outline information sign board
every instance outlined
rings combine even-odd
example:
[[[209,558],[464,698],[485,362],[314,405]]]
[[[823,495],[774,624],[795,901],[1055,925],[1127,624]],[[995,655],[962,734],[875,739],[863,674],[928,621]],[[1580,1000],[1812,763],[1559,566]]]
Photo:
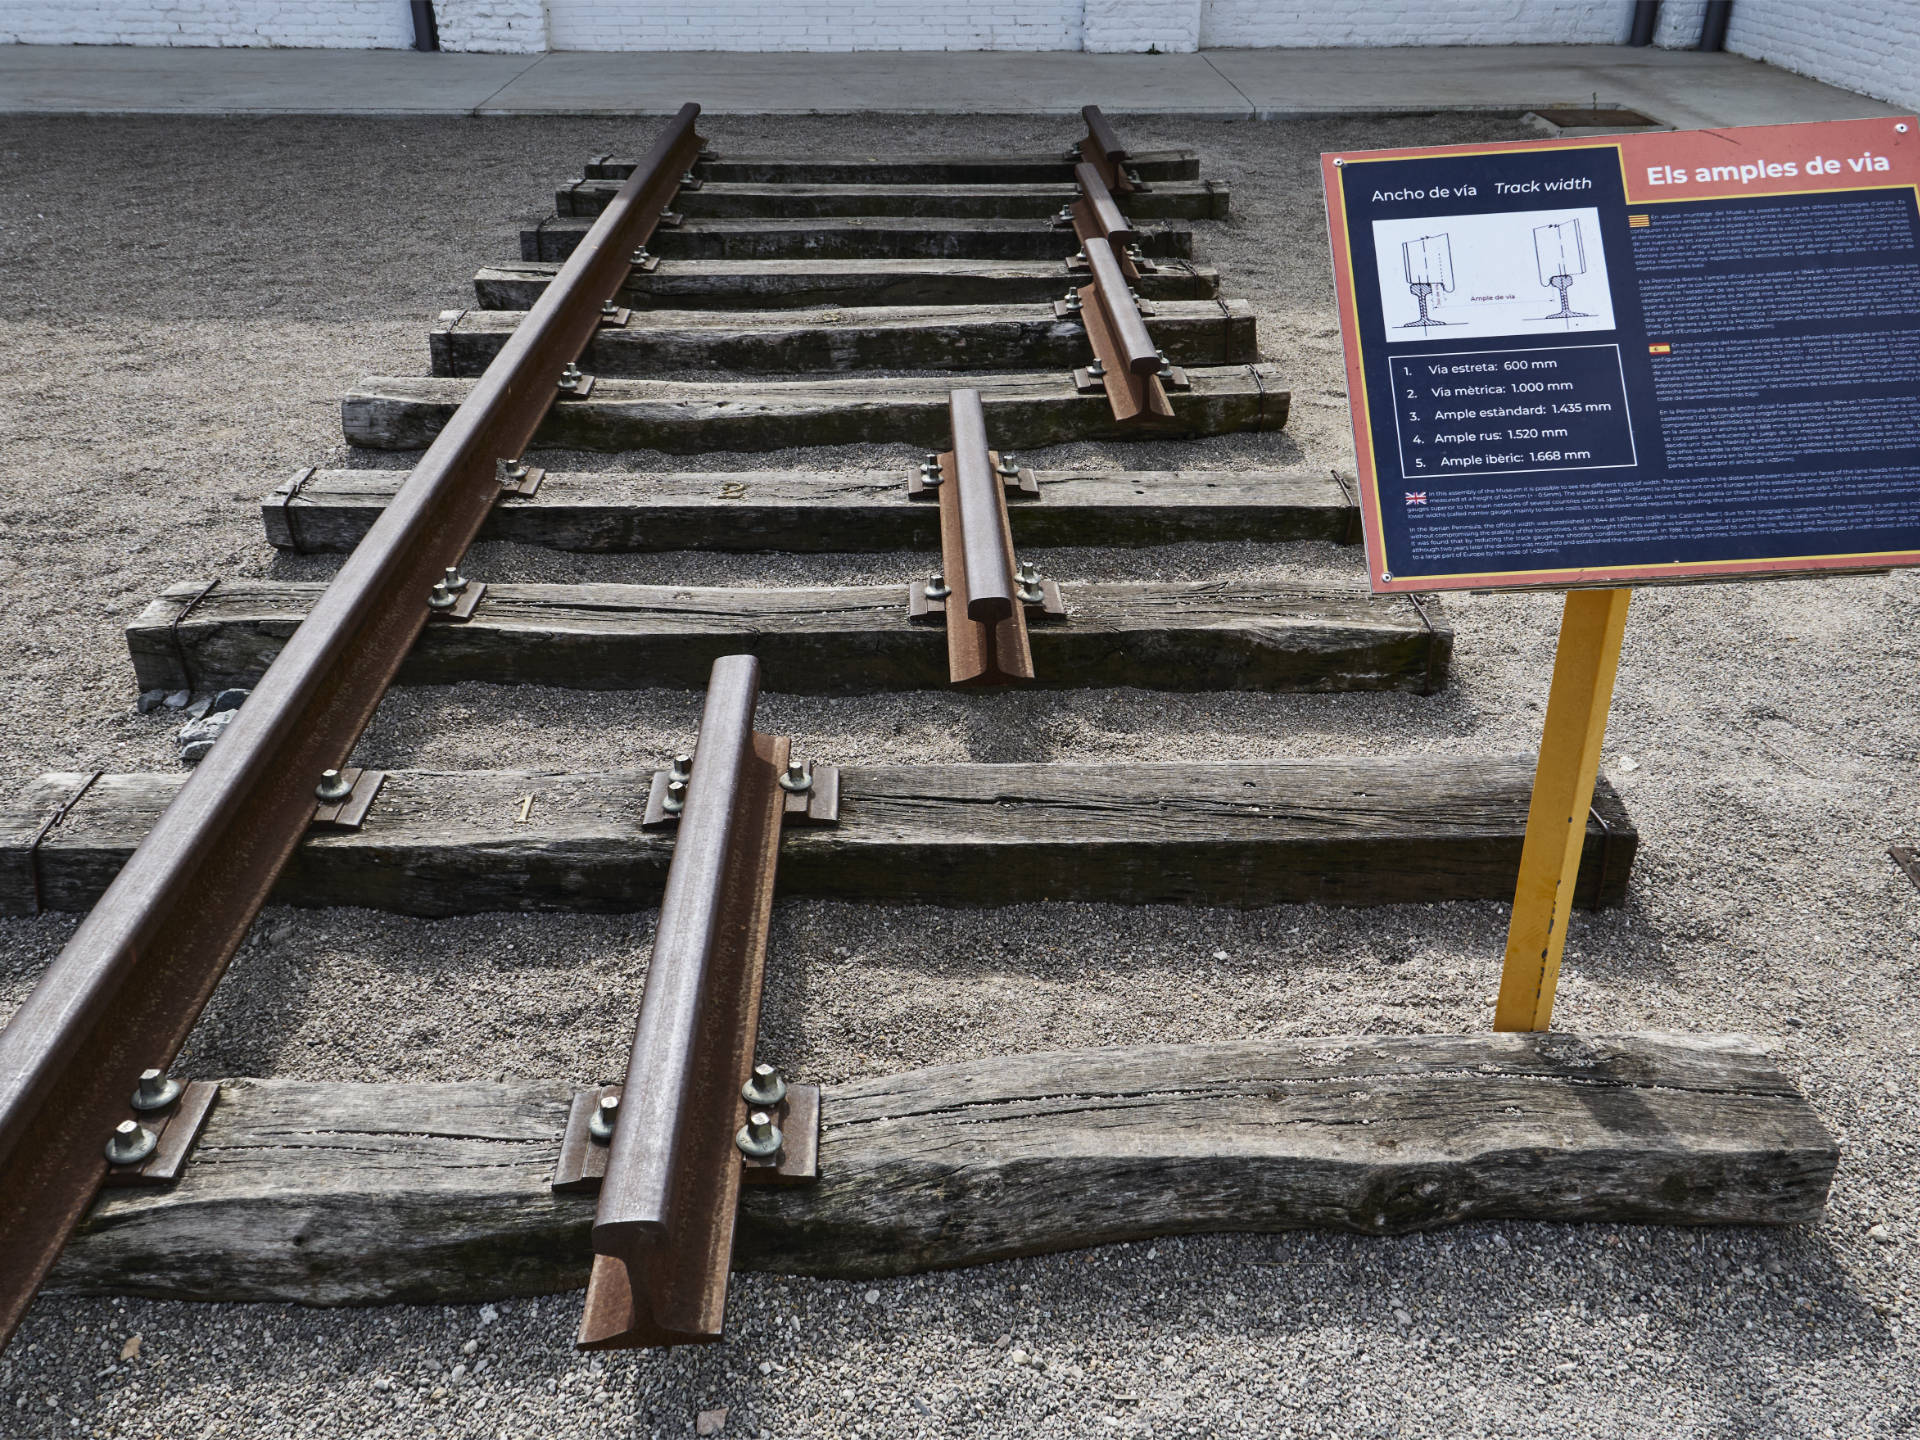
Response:
[[[1372,585],[1376,591],[1619,585],[1920,564],[1920,124],[1900,118],[1325,155],[1323,165]]]

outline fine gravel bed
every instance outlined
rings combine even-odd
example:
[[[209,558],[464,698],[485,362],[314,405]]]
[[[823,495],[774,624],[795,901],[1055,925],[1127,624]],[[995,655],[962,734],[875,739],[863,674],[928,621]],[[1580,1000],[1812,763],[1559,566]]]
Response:
[[[1643,837],[1629,905],[1574,919],[1556,1017],[1565,1028],[1735,1030],[1767,1036],[1844,1147],[1829,1214],[1819,1226],[1769,1231],[1484,1224],[1389,1241],[1323,1234],[1166,1240],[865,1285],[735,1276],[725,1346],[587,1358],[571,1351],[580,1297],[354,1311],[45,1298],[0,1361],[0,1436],[676,1436],[724,1406],[726,1436],[1907,1436],[1920,1430],[1910,1296],[1920,1252],[1920,1182],[1914,1177],[1920,898],[1884,852],[1916,838],[1916,578],[1905,576],[1644,591],[1633,603],[1605,762]],[[340,444],[339,397],[361,374],[422,374],[434,312],[470,303],[474,269],[517,254],[517,232],[592,152],[641,150],[651,121],[103,120],[13,121],[0,155],[0,629],[0,786],[52,769],[173,769],[175,717],[136,715],[121,627],[170,582],[214,575],[324,579],[339,557],[279,557],[261,539],[258,499],[298,466],[410,464]],[[1476,1031],[1489,1023],[1506,907],[1464,904],[1361,911],[1048,905],[966,910],[782,902],[772,936],[762,1049],[825,1083],[944,1061],[1075,1046],[1291,1035]],[[374,1080],[618,1076],[644,976],[654,916],[483,916],[436,922],[347,910],[263,914],[181,1057],[186,1073]],[[1559,601],[1545,596],[1447,599],[1457,650],[1444,695],[1284,696],[1100,692],[763,699],[760,724],[836,761],[1140,760],[1529,751],[1537,742]],[[1198,145],[1205,175],[1234,183],[1232,220],[1197,224],[1196,255],[1258,311],[1262,348],[1294,386],[1285,433],[1033,451],[1027,462],[1157,468],[1352,464],[1316,157],[1323,150],[1525,137],[1514,120],[1459,116],[1273,123],[1127,120],[1134,145]],[[692,739],[700,697],[684,692],[587,693],[469,685],[393,692],[357,757],[386,766],[588,769],[654,763]],[[931,556],[582,556],[487,544],[468,563],[479,578],[758,585],[905,581]],[[1053,119],[867,117],[705,121],[721,148],[830,154],[1063,148],[1072,128]],[[1241,544],[1041,553],[1056,578],[1360,581],[1357,550]],[[73,929],[73,916],[0,921],[0,1014],[9,1013]],[[906,466],[905,446],[699,457],[698,468]],[[557,468],[692,469],[686,456],[551,454]]]

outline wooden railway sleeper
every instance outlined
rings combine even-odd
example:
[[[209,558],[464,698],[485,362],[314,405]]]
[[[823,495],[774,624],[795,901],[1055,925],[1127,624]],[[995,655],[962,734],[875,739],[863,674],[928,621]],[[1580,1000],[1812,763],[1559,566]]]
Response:
[[[803,1092],[754,1059],[781,822],[831,823],[837,818],[838,770],[794,758],[790,739],[754,730],[760,663],[750,655],[717,659],[712,669],[696,750],[690,760],[679,760],[677,833],[627,1072],[619,1096],[605,1089],[576,1097],[557,1188],[587,1188],[600,1170],[591,1270],[578,1342],[582,1349],[638,1348],[721,1338],[740,1187],[750,1170],[764,1183],[804,1183],[817,1175],[818,1092]]]

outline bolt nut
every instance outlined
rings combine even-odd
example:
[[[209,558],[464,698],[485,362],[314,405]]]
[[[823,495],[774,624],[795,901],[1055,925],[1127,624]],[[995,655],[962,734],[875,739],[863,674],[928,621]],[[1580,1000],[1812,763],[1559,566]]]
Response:
[[[315,789],[315,797],[323,803],[336,804],[345,800],[351,795],[353,787],[337,769],[325,769]]]
[[[996,471],[1002,476],[1010,478],[1017,478],[1019,474],[1019,466],[1015,457],[1011,454],[1001,453]]]
[[[783,773],[777,778],[781,788],[790,794],[803,794],[811,791],[813,783],[808,766],[802,759],[790,758]]]
[[[583,377],[582,373],[577,363],[569,362],[564,368],[558,380],[558,389],[569,391],[576,389]]]
[[[684,782],[690,779],[692,759],[691,755],[687,753],[677,753],[672,757],[669,773],[670,779],[677,780]]]
[[[619,308],[611,299],[603,302],[601,309],[602,316],[612,316],[617,315]]]
[[[758,1110],[770,1110],[781,1103],[787,1095],[788,1087],[781,1070],[773,1064],[761,1063],[755,1065],[751,1076],[741,1089],[742,1098],[752,1108]]]
[[[504,485],[517,483],[525,478],[529,468],[523,459],[500,460],[498,473],[500,481]]]
[[[1015,575],[1017,597],[1025,604],[1039,604],[1044,602],[1045,593],[1041,585],[1041,575],[1030,562],[1020,562]]]
[[[1096,358],[1089,362],[1087,369],[1089,375],[1095,378],[1099,378],[1105,375],[1105,368],[1102,362]]]
[[[940,574],[934,574],[923,588],[923,595],[930,601],[944,600],[951,594],[951,590],[944,580],[944,576]]]
[[[450,610],[455,605],[457,597],[448,588],[444,580],[436,582],[428,598],[429,607],[435,611]]]
[[[756,1110],[750,1113],[747,1125],[738,1130],[735,1137],[735,1144],[744,1155],[759,1159],[769,1158],[778,1154],[783,1144],[783,1134],[768,1112]]]
[[[181,1095],[183,1086],[160,1069],[147,1069],[141,1073],[136,1091],[130,1101],[132,1108],[139,1112],[157,1111],[171,1106]]]
[[[105,1154],[110,1163],[123,1166],[139,1164],[151,1156],[157,1146],[157,1133],[133,1120],[119,1122],[105,1147]]]
[[[667,787],[667,791],[662,803],[663,812],[670,815],[677,815],[683,813],[688,786],[686,781],[670,778]]]
[[[606,1095],[600,1099],[588,1123],[589,1136],[593,1141],[603,1144],[611,1143],[621,1097],[617,1095]]]
[[[630,256],[630,264],[636,266],[645,264],[653,258],[650,252],[645,246],[634,249]]]
[[[458,566],[447,566],[445,572],[444,586],[450,593],[457,594],[465,591],[469,582],[460,572]]]

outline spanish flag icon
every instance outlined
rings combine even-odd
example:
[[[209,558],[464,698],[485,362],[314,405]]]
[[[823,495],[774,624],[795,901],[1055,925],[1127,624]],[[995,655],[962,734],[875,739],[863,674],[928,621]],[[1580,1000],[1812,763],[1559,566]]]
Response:
[[[1649,343],[1648,348],[1649,354],[1655,356],[1668,355],[1672,353],[1672,344],[1664,342]]]

